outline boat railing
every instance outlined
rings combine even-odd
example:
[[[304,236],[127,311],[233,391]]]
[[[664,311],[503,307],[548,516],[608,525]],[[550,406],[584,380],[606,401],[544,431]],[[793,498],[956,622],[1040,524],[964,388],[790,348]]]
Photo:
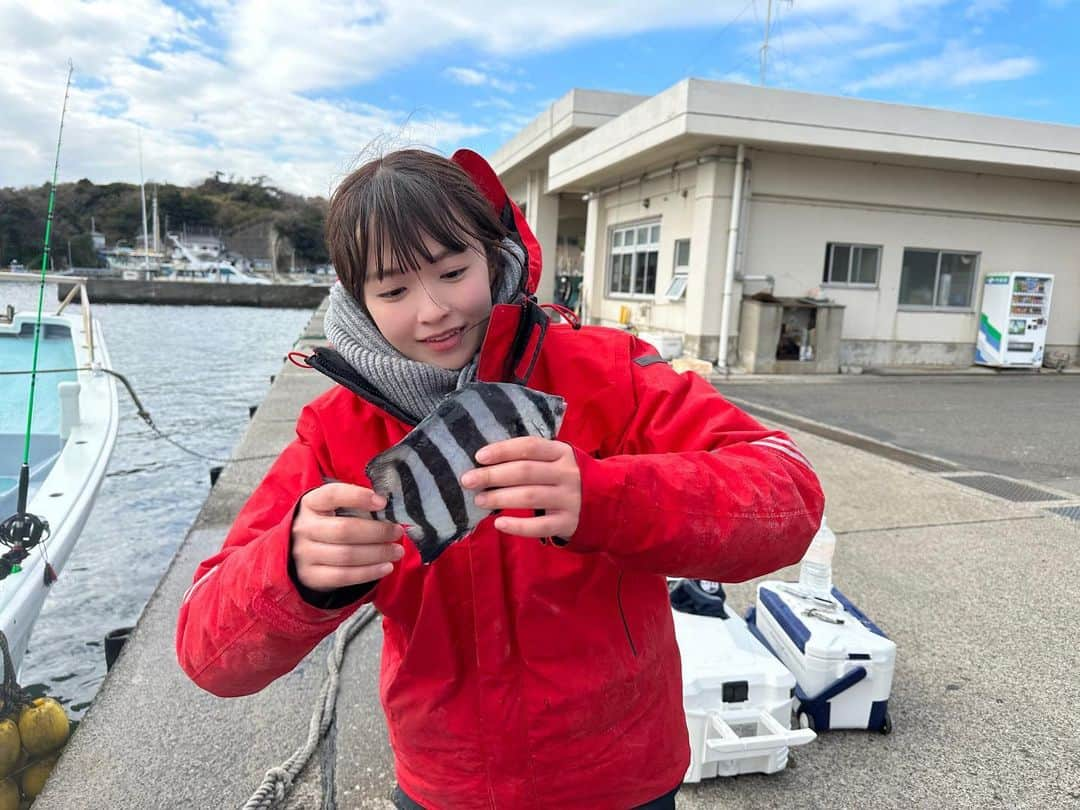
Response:
[[[87,277],[46,273],[44,277],[44,283],[68,284],[72,285],[67,294],[54,314],[61,315],[78,293],[84,330],[87,340],[87,345],[91,366],[95,361],[94,337],[93,335],[91,305],[87,290]],[[41,274],[0,272],[0,281],[8,281],[28,283],[39,282],[43,279]]]

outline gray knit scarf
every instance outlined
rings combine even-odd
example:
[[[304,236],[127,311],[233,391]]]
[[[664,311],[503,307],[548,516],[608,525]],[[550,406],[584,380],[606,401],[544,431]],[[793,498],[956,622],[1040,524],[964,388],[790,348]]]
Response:
[[[332,286],[324,323],[326,337],[332,345],[359,374],[376,387],[387,400],[418,421],[432,411],[441,399],[475,379],[478,361],[476,356],[461,369],[449,370],[406,358],[391,345],[348,291],[338,282]],[[500,247],[501,267],[493,294],[493,305],[511,303],[517,300],[522,291],[525,253],[513,240],[505,238]]]

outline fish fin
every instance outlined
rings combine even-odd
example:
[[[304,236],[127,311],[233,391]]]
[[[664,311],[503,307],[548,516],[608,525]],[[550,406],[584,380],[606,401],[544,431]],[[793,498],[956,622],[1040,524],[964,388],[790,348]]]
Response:
[[[425,537],[421,529],[415,526],[405,526],[405,533],[416,547],[420,554],[422,563],[426,565],[431,563],[445,552],[447,548],[469,535],[472,531],[469,530],[445,540]]]
[[[394,468],[396,462],[404,460],[411,451],[408,447],[399,444],[391,447],[375,456],[366,466],[365,473],[371,483],[372,490],[386,497],[395,489],[397,478]]]

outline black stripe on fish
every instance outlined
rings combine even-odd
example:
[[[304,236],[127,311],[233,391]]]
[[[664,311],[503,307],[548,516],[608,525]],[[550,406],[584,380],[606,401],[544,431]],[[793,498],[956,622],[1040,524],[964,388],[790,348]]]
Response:
[[[438,531],[428,522],[419,493],[419,488],[414,476],[406,463],[402,461],[394,462],[394,467],[400,478],[406,514],[409,518],[421,531],[424,538],[438,538]],[[422,558],[426,562],[425,548],[421,548]]]
[[[503,426],[512,438],[525,436],[530,434],[516,406],[510,397],[500,388],[496,386],[490,386],[483,390],[482,399],[491,411],[497,423]]]
[[[556,429],[555,416],[548,401],[548,396],[541,392],[534,391],[526,388],[523,392],[528,399],[534,404],[543,419],[547,429],[547,434],[550,438],[554,438],[556,434]]]
[[[459,399],[455,398],[443,402],[447,410],[442,415],[443,421],[457,443],[466,454],[472,463],[476,464],[476,452],[483,447],[490,443],[480,430],[473,417]]]
[[[413,447],[423,465],[427,468],[435,482],[440,496],[455,527],[456,533],[463,534],[469,529],[469,519],[463,492],[454,470],[442,452],[427,434],[419,430]]]

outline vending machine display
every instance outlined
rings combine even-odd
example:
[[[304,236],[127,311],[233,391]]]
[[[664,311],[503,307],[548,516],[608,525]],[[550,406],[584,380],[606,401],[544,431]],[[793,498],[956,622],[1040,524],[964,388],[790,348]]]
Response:
[[[1043,360],[1054,276],[1049,274],[1018,273],[988,275],[984,280],[983,297],[976,346],[975,360],[977,364],[999,367],[1040,367]]]

